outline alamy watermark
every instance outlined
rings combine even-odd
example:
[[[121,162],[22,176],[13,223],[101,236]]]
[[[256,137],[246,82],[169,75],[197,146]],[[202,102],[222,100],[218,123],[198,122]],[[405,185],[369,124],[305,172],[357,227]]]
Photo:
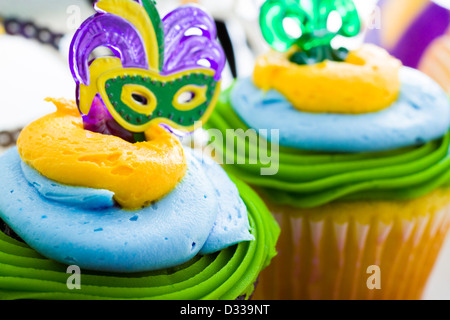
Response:
[[[79,266],[75,265],[71,265],[67,267],[66,273],[71,274],[68,278],[66,282],[66,285],[69,290],[73,290],[75,289],[80,290],[81,288],[81,270]]]
[[[372,265],[367,268],[366,272],[367,274],[371,274],[368,278],[366,282],[367,288],[370,290],[379,289],[377,290],[381,289],[381,270],[379,266],[377,265]]]
[[[80,25],[82,21],[82,17],[81,10],[80,6],[76,5],[71,5],[66,8],[67,19],[66,22],[66,26],[68,30],[75,31]]]
[[[381,290],[381,268],[377,265],[372,265],[367,267],[366,273],[371,275],[366,279],[366,285],[369,290]],[[73,289],[80,290],[81,288],[81,270],[79,266],[75,265],[71,265],[67,267],[66,273],[71,275],[67,278],[66,285],[69,290],[75,290]]]
[[[382,11],[380,6],[376,5],[370,15],[366,23],[366,28],[369,30],[380,30],[382,27]]]
[[[191,144],[194,149],[201,149],[203,155],[207,155],[216,160],[219,164],[236,165],[256,165],[260,167],[260,175],[268,176],[277,174],[279,170],[279,129],[261,129],[257,130],[253,129],[226,129],[225,132],[213,128],[205,131],[207,136],[206,141],[200,140],[194,138]],[[202,122],[196,122],[194,126],[196,130],[202,127]]]

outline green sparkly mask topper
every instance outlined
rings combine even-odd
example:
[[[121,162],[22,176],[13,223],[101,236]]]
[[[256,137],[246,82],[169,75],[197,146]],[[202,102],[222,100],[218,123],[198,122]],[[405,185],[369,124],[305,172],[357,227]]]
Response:
[[[353,37],[359,34],[361,28],[361,24],[356,7],[352,0],[267,0],[262,6],[260,14],[260,23],[262,34],[269,45],[276,51],[285,52],[293,48],[298,49],[291,55],[291,61],[300,64],[314,64],[325,60],[342,61],[346,58],[348,51],[344,48],[333,49],[331,42],[336,36]],[[329,25],[333,18],[340,18],[341,24],[339,28],[333,28]]]

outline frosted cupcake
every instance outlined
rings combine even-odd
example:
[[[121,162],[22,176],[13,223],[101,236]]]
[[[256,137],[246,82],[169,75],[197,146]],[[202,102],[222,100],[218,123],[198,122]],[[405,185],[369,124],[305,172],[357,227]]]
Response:
[[[357,35],[360,29],[358,15],[352,2],[347,0],[339,5],[310,0],[310,7],[301,8],[295,1],[269,0],[262,6],[261,21],[263,34],[274,50],[258,58],[251,78],[237,80],[234,85],[223,93],[208,126],[224,132],[228,129],[242,129],[245,135],[237,134],[235,144],[215,144],[216,157],[224,162],[225,169],[251,185],[261,194],[281,226],[277,257],[261,277],[259,293],[254,298],[273,299],[419,299],[448,229],[450,196],[448,187],[450,159],[448,154],[450,108],[447,96],[442,88],[427,76],[416,70],[404,67],[384,50],[372,45],[364,45],[353,51],[331,47],[330,42],[335,35],[349,37]],[[341,15],[342,27],[334,33],[326,29],[328,13],[335,11]],[[303,33],[299,39],[292,37],[282,26],[287,17],[296,23]],[[260,174],[269,167],[277,169],[270,174]],[[277,168],[266,160],[279,161]]]
[[[190,118],[205,121],[214,106],[214,97],[220,86],[221,63],[214,58],[221,56],[211,18],[197,7],[185,6],[173,11],[161,21],[152,1],[104,0],[96,3],[97,14],[88,19],[75,34],[71,48],[71,65],[78,89],[77,103],[62,99],[47,99],[55,104],[57,111],[33,122],[21,132],[17,145],[1,156],[0,211],[1,224],[0,243],[0,299],[247,299],[251,297],[260,271],[268,265],[274,254],[279,228],[262,201],[246,184],[226,174],[222,168],[210,159],[182,145],[174,132],[190,131]],[[193,59],[168,66],[162,55],[169,52],[160,41],[169,40],[166,45],[176,43],[181,37],[185,46],[184,56],[192,58],[188,46],[201,41],[210,61],[220,63],[210,68],[191,67]],[[100,45],[112,48],[117,57],[104,57],[88,62],[89,53]],[[69,270],[80,269],[80,287],[76,289],[68,285]],[[202,36],[187,37],[185,29],[198,27],[206,33]],[[194,95],[188,102],[174,99],[186,90]],[[167,104],[169,96],[174,103]],[[209,48],[217,55],[210,55]],[[183,115],[188,122],[180,120]]]

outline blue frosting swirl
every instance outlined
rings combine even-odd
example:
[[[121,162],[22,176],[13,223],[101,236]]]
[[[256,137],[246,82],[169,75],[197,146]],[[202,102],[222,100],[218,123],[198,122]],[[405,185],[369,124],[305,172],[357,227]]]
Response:
[[[401,90],[397,101],[388,108],[378,112],[354,115],[350,114],[315,113],[301,112],[295,109],[283,95],[274,90],[265,92],[256,87],[250,78],[237,81],[231,93],[231,104],[234,110],[249,127],[255,129],[279,130],[279,145],[304,150],[347,153],[354,152],[371,152],[391,150],[404,147],[418,145],[443,137],[450,128],[450,114],[449,101],[446,93],[439,85],[426,75],[414,69],[404,67],[400,70]],[[270,141],[272,134],[264,135],[263,130],[260,134]]]
[[[88,209],[93,210],[113,207],[115,203],[113,199],[114,193],[108,190],[96,189],[81,187],[77,187],[62,185],[47,178],[42,175],[36,170],[32,168],[23,162],[21,162],[21,168],[24,175],[30,184],[34,186],[41,196],[49,200],[59,202],[69,206],[74,206],[83,209]]]
[[[135,272],[162,269],[178,265],[189,260],[197,254],[208,254],[222,249],[239,242],[255,239],[250,233],[246,207],[239,195],[237,188],[218,164],[187,148],[188,169],[187,174],[172,192],[152,205],[137,211],[123,210],[112,202],[112,195],[109,191],[65,186],[59,184],[42,176],[22,162],[16,148],[12,148],[0,158],[0,168],[3,178],[0,187],[0,216],[28,244],[44,256],[66,264],[74,264],[85,269],[118,272]]]

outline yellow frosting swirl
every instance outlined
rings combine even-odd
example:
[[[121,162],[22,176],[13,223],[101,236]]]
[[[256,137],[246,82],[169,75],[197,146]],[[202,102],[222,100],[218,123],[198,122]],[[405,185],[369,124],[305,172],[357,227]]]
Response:
[[[74,102],[65,100],[47,99],[56,105],[57,111],[41,118],[27,126],[20,134],[17,145],[21,159],[48,178],[63,184],[109,190],[115,193],[115,200],[125,209],[137,209],[163,197],[175,187],[185,174],[187,169],[187,163],[180,141],[155,123],[146,133],[147,141],[133,144],[115,136],[105,135],[84,130],[81,116]]]
[[[319,113],[337,113],[354,114],[374,112],[387,108],[397,99],[400,89],[399,70],[401,66],[401,62],[389,55],[387,51],[374,45],[366,44],[359,49],[350,52],[345,62],[326,61],[313,65],[299,65],[289,61],[289,53],[280,53],[272,51],[259,57],[256,62],[253,75],[254,84],[261,89],[266,91],[271,89],[275,89],[286,97],[293,105],[297,109],[301,111]]]

